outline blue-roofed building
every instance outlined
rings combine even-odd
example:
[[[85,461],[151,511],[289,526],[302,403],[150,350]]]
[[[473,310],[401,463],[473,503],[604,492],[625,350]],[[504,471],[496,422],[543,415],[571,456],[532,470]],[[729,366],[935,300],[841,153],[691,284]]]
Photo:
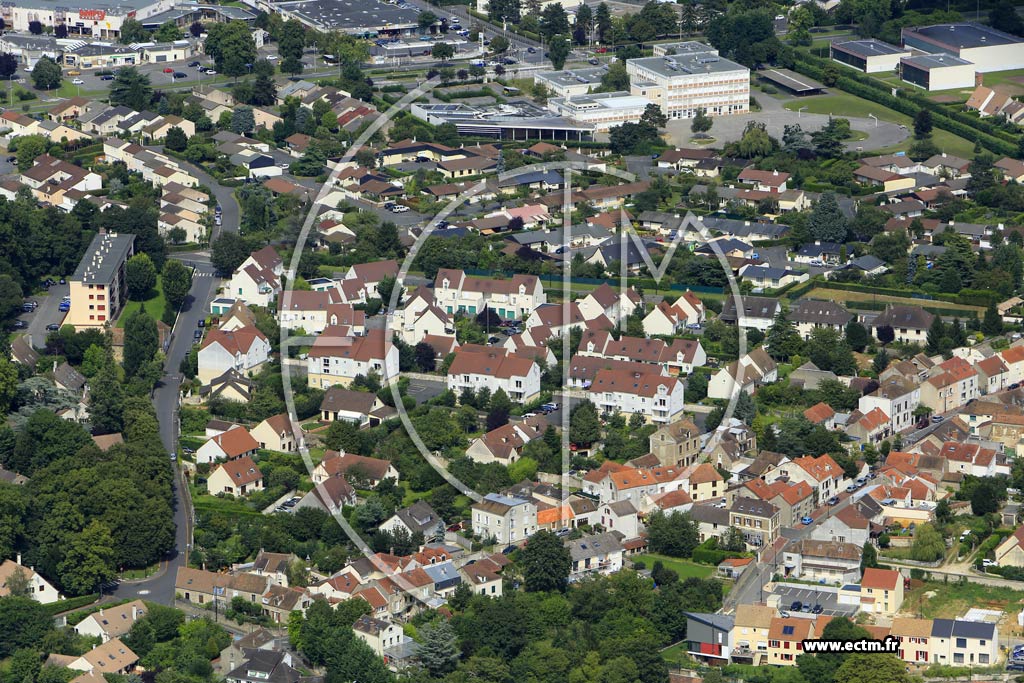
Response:
[[[424,571],[431,579],[434,583],[434,593],[442,597],[448,597],[462,582],[462,578],[458,571],[450,561],[428,565],[421,567]]]

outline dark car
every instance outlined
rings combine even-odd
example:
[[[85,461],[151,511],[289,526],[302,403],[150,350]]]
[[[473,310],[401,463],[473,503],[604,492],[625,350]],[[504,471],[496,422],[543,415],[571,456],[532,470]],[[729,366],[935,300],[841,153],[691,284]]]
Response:
[[[187,64],[188,67],[193,68],[200,66],[200,62],[198,61],[192,61]]]
[[[827,504],[830,505],[835,505],[839,503],[839,498],[835,496],[834,496],[829,499],[828,498]]]
[[[790,610],[794,612],[798,612],[801,610],[802,606],[802,602],[798,600],[794,601],[791,605]]]
[[[60,325],[56,323],[51,323],[46,326],[46,330],[51,331],[59,331],[60,327]]]
[[[28,325],[25,321],[21,320],[15,320],[13,323],[13,329],[24,329],[28,327]]]
[[[174,72],[173,74],[173,78],[176,79],[183,79],[188,77],[188,75],[184,72]]]
[[[815,604],[811,611],[814,614],[820,614],[824,611],[823,610],[822,606],[819,604]]]
[[[108,74],[106,75],[100,76],[100,80],[103,81],[112,81],[116,78],[112,75]]]
[[[591,58],[587,61],[592,65],[599,65],[600,61],[596,58]]]
[[[203,333],[201,329],[198,329],[194,331],[194,339],[197,341],[201,339],[202,339]]]
[[[205,319],[200,319],[197,324],[198,324],[198,327],[201,328],[205,327]]]
[[[1024,663],[1011,663],[1006,668],[1007,671],[1020,671],[1024,672]]]
[[[536,49],[533,47],[528,47],[527,51],[531,54],[535,54],[536,53]]]

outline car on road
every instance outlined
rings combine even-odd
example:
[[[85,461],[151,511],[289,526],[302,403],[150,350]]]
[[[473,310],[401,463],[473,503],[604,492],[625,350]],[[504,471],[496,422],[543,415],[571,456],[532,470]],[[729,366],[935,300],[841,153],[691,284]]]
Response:
[[[15,320],[13,323],[13,329],[27,329],[28,325],[25,321],[21,320]]]
[[[410,211],[410,207],[403,205],[396,205],[390,210],[394,213],[402,213]]]
[[[56,323],[51,323],[46,326],[46,330],[49,331],[59,331],[60,327],[60,325]]]
[[[70,303],[68,302],[63,302],[59,305],[58,310],[61,312],[69,312],[70,308]]]
[[[702,327],[700,323],[690,323],[686,325],[686,328],[692,330],[698,330]]]
[[[600,64],[600,61],[596,58],[589,58],[588,63],[595,66]]]
[[[111,74],[107,74],[105,75],[100,76],[100,80],[103,81],[112,81],[116,78]]]
[[[269,61],[275,61],[278,59],[277,55],[271,54],[265,58]]]
[[[839,498],[836,496],[834,496],[827,500],[827,505],[835,505],[839,503]]]
[[[197,327],[201,328],[205,327],[206,322],[205,319],[199,319],[197,323]]]
[[[170,452],[169,455],[171,461],[173,462],[177,460],[177,454],[173,452]]]
[[[549,412],[553,412],[558,410],[561,404],[554,402],[542,404],[541,409]]]
[[[84,84],[84,80],[80,78],[75,78],[72,80],[72,84],[76,85],[80,85]]]
[[[174,71],[174,69],[170,67],[167,67],[163,69],[164,74],[165,73],[173,73]]]
[[[69,70],[66,75],[73,76],[80,76],[81,72],[77,70]]]
[[[22,311],[25,313],[30,313],[34,311],[38,305],[34,302],[30,301],[22,304]]]
[[[1010,663],[1006,668],[1007,671],[1019,671],[1024,672],[1024,663]]]
[[[198,61],[192,61],[187,64],[188,67],[193,68],[201,66],[201,63]]]
[[[184,79],[188,77],[187,73],[178,71],[177,71],[172,74],[173,79]]]
[[[194,332],[194,340],[197,342],[201,340],[203,335],[203,331],[200,329],[196,329]]]
[[[792,603],[790,607],[790,610],[794,612],[798,612],[800,611],[802,607],[802,602],[798,600]]]
[[[531,54],[534,54],[538,51],[533,47],[532,46],[527,48],[527,52]]]
[[[202,72],[208,75],[216,75],[217,73],[216,69],[210,68],[205,68]]]
[[[805,516],[800,519],[801,524],[805,525],[809,525],[813,524],[814,521],[812,517],[808,516]]]
[[[846,489],[847,493],[851,493],[856,491],[858,487],[854,484],[850,484]]]
[[[936,424],[941,423],[944,419],[945,418],[941,415],[936,415],[932,416],[931,421]]]

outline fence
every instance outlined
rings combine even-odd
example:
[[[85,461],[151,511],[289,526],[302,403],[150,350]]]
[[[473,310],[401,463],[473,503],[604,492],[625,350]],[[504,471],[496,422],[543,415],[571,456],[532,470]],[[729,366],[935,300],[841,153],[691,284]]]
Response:
[[[697,294],[724,294],[724,288],[678,283],[673,283],[667,286],[663,283],[659,284],[652,278],[629,278],[628,282],[630,286],[646,289],[670,290],[683,292],[689,290]],[[467,275],[497,279],[510,279],[516,274],[511,272],[467,268],[463,270]],[[599,286],[605,284],[615,287],[620,285],[620,279],[589,278],[573,276],[569,278],[571,284]],[[563,281],[563,277],[558,274],[546,274],[538,276],[543,284],[547,283],[548,288]]]

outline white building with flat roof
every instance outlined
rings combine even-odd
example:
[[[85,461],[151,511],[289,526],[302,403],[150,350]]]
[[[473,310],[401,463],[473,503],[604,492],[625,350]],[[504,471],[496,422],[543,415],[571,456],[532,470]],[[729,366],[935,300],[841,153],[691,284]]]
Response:
[[[716,51],[710,49],[706,52],[688,52],[680,54],[626,60],[626,68],[630,78],[632,95],[646,98],[658,105],[669,119],[693,118],[699,109],[704,109],[708,116],[717,116],[748,113],[750,94],[750,69],[719,56]]]
[[[600,86],[603,76],[609,71],[607,66],[555,71],[542,71],[534,74],[534,83],[543,85],[554,95],[558,97],[568,97],[587,94]]]
[[[611,128],[627,122],[638,122],[651,101],[645,97],[635,96],[625,92],[612,92],[581,95],[550,100],[548,104],[549,109],[578,123],[593,125],[596,132],[606,132]]]
[[[907,27],[902,29],[901,35],[905,46],[933,54],[946,53],[972,63],[975,71],[984,73],[1024,68],[1024,38],[1007,33],[991,27],[971,22],[966,23],[944,24],[921,27]]]
[[[902,48],[874,39],[841,41],[831,43],[830,52],[833,60],[853,67],[866,73],[875,73],[889,71],[894,71],[898,68],[901,57],[908,57],[912,54],[910,48]]]
[[[900,58],[900,78],[905,81],[929,91],[936,91],[961,88],[971,88],[975,86],[975,75],[978,69],[974,63],[947,53],[925,54]]]

